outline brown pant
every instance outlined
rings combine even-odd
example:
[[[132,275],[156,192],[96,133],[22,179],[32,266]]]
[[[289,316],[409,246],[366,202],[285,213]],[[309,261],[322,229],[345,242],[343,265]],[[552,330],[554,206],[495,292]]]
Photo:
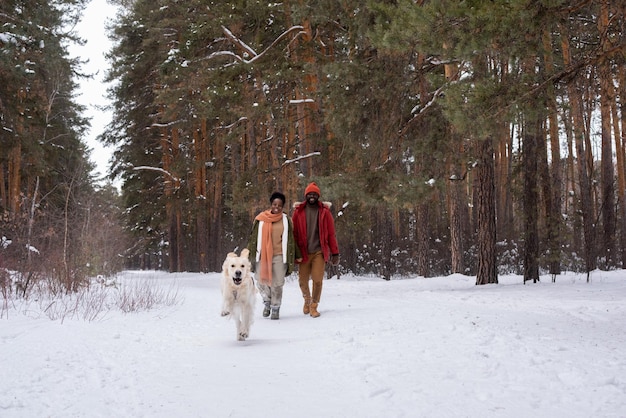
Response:
[[[319,252],[308,254],[308,261],[299,265],[299,283],[302,294],[305,299],[311,298],[313,303],[319,303],[321,295],[325,268],[325,263],[322,251]],[[309,280],[312,280],[313,284],[312,289],[312,294],[309,285]]]

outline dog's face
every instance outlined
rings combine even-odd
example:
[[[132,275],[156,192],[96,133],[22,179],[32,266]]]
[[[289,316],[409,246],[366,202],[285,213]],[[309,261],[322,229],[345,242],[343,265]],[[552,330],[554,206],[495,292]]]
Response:
[[[226,258],[223,265],[223,270],[225,277],[230,278],[235,285],[240,285],[244,279],[250,275],[251,268],[251,264],[248,258],[249,251],[245,248],[238,257],[236,253],[229,253]]]

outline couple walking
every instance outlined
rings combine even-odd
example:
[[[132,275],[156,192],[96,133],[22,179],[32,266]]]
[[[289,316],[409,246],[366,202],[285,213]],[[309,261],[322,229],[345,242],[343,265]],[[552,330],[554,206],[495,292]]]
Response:
[[[329,203],[319,201],[321,193],[320,189],[313,181],[305,188],[305,201],[294,204],[295,210],[291,220],[283,211],[286,200],[285,195],[275,191],[270,198],[270,208],[262,212],[255,218],[248,246],[251,261],[255,269],[255,276],[264,304],[263,316],[278,319],[285,279],[294,269],[295,264],[299,264],[299,284],[304,300],[303,313],[315,317],[319,317],[318,306],[321,296],[325,263],[330,262],[334,265],[339,264],[339,253],[334,223]],[[312,281],[312,289],[308,283]]]

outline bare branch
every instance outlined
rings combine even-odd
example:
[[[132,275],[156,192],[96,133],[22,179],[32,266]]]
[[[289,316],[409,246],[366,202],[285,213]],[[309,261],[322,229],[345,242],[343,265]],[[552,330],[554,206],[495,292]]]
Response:
[[[311,103],[315,103],[315,100],[313,99],[294,99],[289,101],[290,104],[296,104]]]
[[[256,57],[258,54],[250,47],[244,42],[235,36],[229,29],[222,25],[222,29],[226,35],[227,38],[231,40],[234,44],[238,45],[244,52],[244,54],[247,53],[252,57]]]
[[[306,155],[300,156],[296,158],[287,160],[284,161],[282,165],[283,166],[308,158],[315,156],[319,156],[322,154],[319,152],[313,152]]]
[[[297,31],[299,32],[295,34],[294,39],[301,35],[306,35],[307,33],[305,31],[303,26],[298,25],[292,27],[279,36],[272,44],[257,56],[251,60],[249,61],[251,62],[262,56],[269,50],[272,48],[279,42],[283,39],[288,36],[293,32]]]
[[[149,126],[152,127],[168,127],[176,125],[177,123],[184,122],[184,120],[180,119],[178,120],[177,120],[165,123],[153,123]]]
[[[248,118],[243,116],[236,121],[228,125],[220,126],[219,126],[214,129],[230,129],[232,128],[236,125],[243,122],[248,121]]]
[[[222,26],[222,28],[228,39],[242,50],[244,55],[250,55],[252,58],[248,60],[241,56],[229,51],[220,51],[212,53],[208,57],[209,59],[224,56],[231,57],[240,62],[246,64],[250,64],[261,57],[278,43],[294,32],[298,32],[294,35],[294,39],[301,35],[306,34],[303,26],[297,25],[290,28],[284,32],[278,37],[264,50],[259,55],[249,46],[244,42],[238,38],[226,27]]]
[[[181,180],[174,176],[169,172],[159,167],[143,166],[136,166],[138,167],[133,167],[133,170],[139,171],[140,170],[156,171],[166,175],[175,181]]]
[[[404,135],[409,128],[414,122],[418,120],[421,115],[436,102],[437,98],[439,97],[442,90],[449,85],[449,83],[443,85],[436,90],[432,95],[432,99],[421,108],[418,111],[416,106],[411,112],[416,114],[405,124],[399,132],[399,135]]]
[[[238,55],[233,53],[234,52],[226,51],[220,51],[210,54],[206,59],[210,59],[222,56],[229,56],[235,58],[237,61],[244,62],[244,59]]]

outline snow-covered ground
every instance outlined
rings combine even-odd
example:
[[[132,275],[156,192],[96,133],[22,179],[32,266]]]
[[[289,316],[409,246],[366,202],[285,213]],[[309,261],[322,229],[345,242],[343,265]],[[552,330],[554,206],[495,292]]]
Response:
[[[594,272],[588,284],[584,275],[560,275],[554,284],[546,275],[539,284],[522,284],[521,276],[501,276],[499,285],[474,286],[474,277],[459,276],[384,281],[373,277],[344,277],[325,281],[319,319],[302,315],[298,283],[292,275],[286,285],[280,321],[261,318],[261,302],[248,341],[236,342],[234,321],[220,317],[219,274],[171,274],[152,272],[124,272],[121,284],[152,277],[168,288],[177,287],[179,303],[146,312],[132,313],[111,312],[94,322],[77,319],[51,320],[32,304],[5,311],[0,323],[0,417],[387,417],[626,417],[626,271]]]

